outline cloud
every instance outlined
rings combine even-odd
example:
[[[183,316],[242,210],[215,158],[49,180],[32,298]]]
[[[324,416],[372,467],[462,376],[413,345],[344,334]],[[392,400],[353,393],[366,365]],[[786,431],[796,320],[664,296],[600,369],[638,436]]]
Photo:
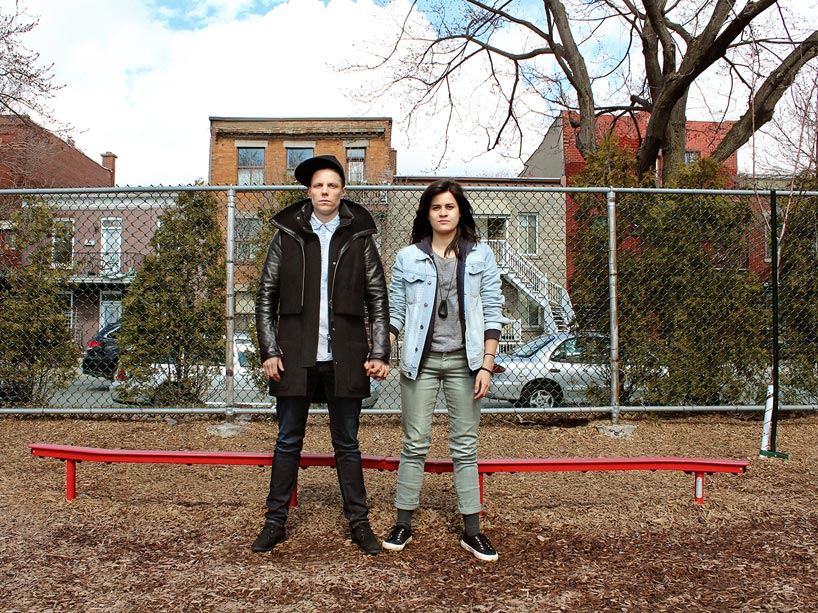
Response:
[[[398,173],[419,174],[430,168],[442,147],[440,117],[416,124],[411,134],[401,130],[407,108],[399,89],[373,102],[351,94],[374,91],[383,75],[368,71],[348,71],[340,68],[373,61],[372,49],[393,36],[409,4],[404,0],[383,7],[370,0],[290,0],[286,2],[238,0],[199,2],[178,0],[147,3],[139,0],[73,0],[39,0],[28,7],[27,14],[39,17],[39,25],[25,38],[25,45],[41,54],[41,61],[54,64],[55,82],[66,85],[50,103],[58,119],[74,127],[73,136],[78,147],[94,159],[109,149],[117,154],[117,183],[121,185],[173,185],[208,177],[209,116],[276,117],[391,116],[396,121],[392,144],[398,151]],[[462,145],[457,143],[441,173],[499,174],[509,163],[496,154],[474,158],[485,146],[466,133]],[[515,174],[510,166],[503,172]]]

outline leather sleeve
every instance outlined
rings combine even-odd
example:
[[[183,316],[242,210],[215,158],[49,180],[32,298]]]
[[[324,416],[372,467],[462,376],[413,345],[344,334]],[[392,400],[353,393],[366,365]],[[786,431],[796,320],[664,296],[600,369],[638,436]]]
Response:
[[[366,244],[364,250],[366,283],[365,296],[370,329],[371,349],[369,359],[379,359],[389,363],[391,349],[389,341],[389,308],[387,288],[383,266],[373,238],[371,236],[366,238]]]
[[[259,346],[259,351],[262,363],[270,357],[281,357],[282,353],[278,344],[277,335],[278,312],[280,293],[280,266],[282,250],[280,231],[271,240],[260,278],[259,285],[256,295],[255,310],[256,328]]]

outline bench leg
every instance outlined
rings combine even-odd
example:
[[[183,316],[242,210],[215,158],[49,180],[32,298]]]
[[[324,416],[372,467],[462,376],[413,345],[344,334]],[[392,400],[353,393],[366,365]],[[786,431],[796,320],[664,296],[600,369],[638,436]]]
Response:
[[[298,484],[297,477],[295,483],[289,506],[292,508],[297,506],[297,492]]]
[[[66,500],[73,500],[76,496],[76,464],[75,460],[70,460],[66,460]]]
[[[694,496],[696,501],[700,504],[704,503],[704,472],[696,472],[695,475]]]

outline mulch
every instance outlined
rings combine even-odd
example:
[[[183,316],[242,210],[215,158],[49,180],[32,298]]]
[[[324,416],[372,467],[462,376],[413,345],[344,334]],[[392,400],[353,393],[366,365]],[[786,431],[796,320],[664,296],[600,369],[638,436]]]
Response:
[[[366,556],[350,542],[333,470],[313,467],[299,473],[299,505],[290,513],[287,541],[268,554],[252,554],[249,547],[262,525],[269,468],[82,463],[77,470],[77,500],[66,502],[63,463],[29,456],[28,443],[41,442],[118,448],[268,450],[274,445],[275,421],[259,418],[246,422],[234,437],[219,436],[217,418],[0,418],[0,612],[324,612],[668,612],[707,611],[804,613],[818,611],[818,414],[786,414],[778,424],[777,449],[789,454],[789,459],[759,458],[761,417],[689,414],[635,417],[626,422],[637,427],[627,438],[612,438],[597,429],[607,421],[498,417],[484,418],[480,437],[480,457],[637,456],[694,456],[751,460],[747,475],[707,475],[704,505],[693,501],[693,476],[675,472],[548,473],[502,474],[487,477],[483,527],[501,554],[497,563],[480,563],[457,544],[461,526],[450,475],[427,475],[414,529],[415,539],[403,552]],[[373,530],[383,536],[393,524],[395,473],[366,472]],[[364,454],[399,455],[399,418],[365,416],[360,432]],[[326,417],[311,417],[304,451],[330,451]],[[447,456],[446,417],[435,417],[432,457]]]

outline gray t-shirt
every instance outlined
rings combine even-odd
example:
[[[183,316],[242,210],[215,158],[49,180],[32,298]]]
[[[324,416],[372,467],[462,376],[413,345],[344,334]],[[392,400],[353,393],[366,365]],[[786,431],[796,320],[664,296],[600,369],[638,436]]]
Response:
[[[459,317],[460,313],[456,274],[458,261],[456,257],[443,258],[434,253],[434,260],[437,271],[438,283],[435,307],[433,312],[434,322],[433,333],[430,350],[438,352],[448,352],[460,350],[464,347],[463,333]],[[439,316],[439,306],[445,299],[447,314],[446,318]]]

